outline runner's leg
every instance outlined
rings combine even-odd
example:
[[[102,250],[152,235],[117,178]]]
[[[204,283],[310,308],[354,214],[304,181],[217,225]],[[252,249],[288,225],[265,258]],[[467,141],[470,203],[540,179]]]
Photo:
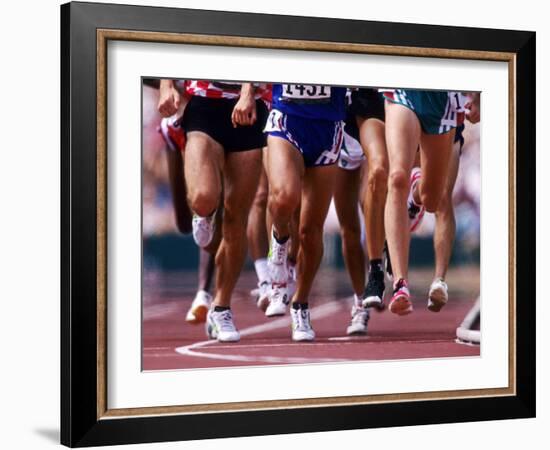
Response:
[[[335,172],[334,193],[334,201],[337,214],[339,220],[342,237],[342,246],[344,261],[351,280],[354,292],[358,297],[362,297],[363,292],[365,285],[365,260],[364,253],[361,243],[361,227],[358,212],[359,188],[361,177],[361,171],[359,168],[355,170],[348,170],[338,167]]]
[[[214,303],[217,306],[229,307],[232,293],[245,260],[247,243],[246,233],[248,214],[258,185],[261,167],[261,150],[234,152],[228,152],[226,157],[224,171],[224,207],[222,227],[222,241],[216,255],[216,292]]]
[[[307,303],[313,281],[321,262],[323,251],[323,228],[333,194],[335,173],[336,175],[337,165],[333,165],[310,168],[305,171],[303,184],[299,234],[300,238],[300,247],[298,253],[298,275],[296,292],[292,300],[293,303]]]
[[[389,168],[388,191],[385,212],[385,228],[390,256],[393,268],[394,280],[407,279],[410,237],[407,207],[407,200],[409,191],[410,175],[420,138],[420,124],[415,114],[409,109],[404,106],[386,101],[386,139],[389,161]]]

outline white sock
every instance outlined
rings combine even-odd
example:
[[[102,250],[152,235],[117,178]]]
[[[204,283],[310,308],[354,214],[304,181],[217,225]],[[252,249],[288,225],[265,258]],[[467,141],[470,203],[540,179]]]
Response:
[[[268,281],[270,277],[269,276],[269,272],[266,258],[261,258],[254,261],[255,270],[260,284],[265,281]]]

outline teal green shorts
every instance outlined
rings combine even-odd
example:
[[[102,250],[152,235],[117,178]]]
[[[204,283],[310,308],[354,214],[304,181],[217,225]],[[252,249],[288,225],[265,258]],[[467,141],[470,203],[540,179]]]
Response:
[[[461,93],[450,91],[431,91],[404,89],[396,89],[383,92],[385,99],[393,103],[401,104],[412,110],[418,118],[423,132],[427,134],[443,134],[448,132],[459,124],[459,118],[464,112],[463,99]]]

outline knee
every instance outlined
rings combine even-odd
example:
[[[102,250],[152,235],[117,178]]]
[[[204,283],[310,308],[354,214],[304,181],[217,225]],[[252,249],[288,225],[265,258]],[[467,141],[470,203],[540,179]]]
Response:
[[[222,235],[224,240],[230,244],[237,244],[246,240],[247,217],[242,208],[234,207],[226,203],[224,207],[222,223]]]
[[[434,213],[437,211],[439,206],[442,199],[441,195],[421,192],[420,197],[421,197],[421,201],[427,212]]]
[[[269,199],[269,207],[271,214],[275,217],[290,217],[299,205],[299,195],[297,195],[289,189],[279,188],[274,188],[270,190]]]
[[[356,225],[347,225],[341,228],[342,243],[344,246],[360,242],[361,236],[361,231],[359,225],[355,226]]]
[[[369,190],[374,193],[382,193],[387,191],[388,179],[388,172],[384,167],[380,166],[376,166],[369,170],[367,182]]]
[[[197,188],[189,192],[188,198],[191,209],[198,215],[202,217],[205,217],[211,214],[218,207],[219,197],[219,193],[213,192],[214,191],[202,188]]]
[[[299,232],[299,237],[300,245],[303,249],[307,249],[308,251],[312,251],[313,249],[322,251],[322,247],[323,227],[316,225],[301,226]]]
[[[253,203],[252,207],[259,210],[265,210],[267,203],[268,195],[266,190],[264,189],[259,189],[256,194]]]
[[[400,170],[395,170],[390,173],[388,181],[388,189],[395,191],[404,192],[408,192],[409,188],[409,182],[410,184],[409,176],[405,170],[398,169]]]

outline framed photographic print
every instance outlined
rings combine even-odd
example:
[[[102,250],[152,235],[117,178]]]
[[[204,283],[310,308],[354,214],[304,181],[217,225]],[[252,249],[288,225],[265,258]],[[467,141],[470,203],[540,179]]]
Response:
[[[61,442],[71,447],[535,417],[534,223],[535,212],[535,33],[530,32],[71,2],[61,7],[62,217]]]

